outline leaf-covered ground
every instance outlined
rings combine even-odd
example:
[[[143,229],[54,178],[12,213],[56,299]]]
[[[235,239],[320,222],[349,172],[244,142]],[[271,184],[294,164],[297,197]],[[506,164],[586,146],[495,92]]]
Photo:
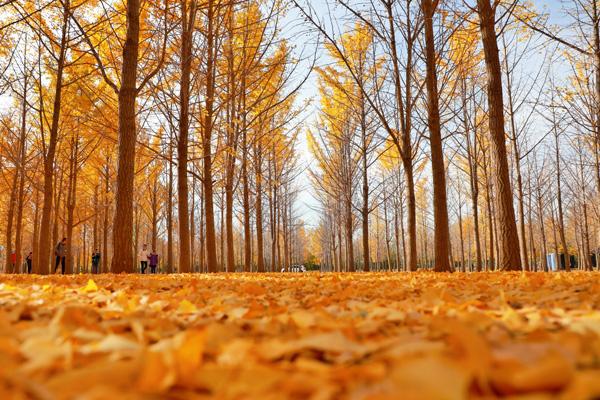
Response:
[[[0,399],[206,399],[450,399],[483,398],[543,399],[547,398],[590,399],[600,396],[600,273],[543,274],[495,273],[475,274],[309,274],[125,276],[0,276]]]

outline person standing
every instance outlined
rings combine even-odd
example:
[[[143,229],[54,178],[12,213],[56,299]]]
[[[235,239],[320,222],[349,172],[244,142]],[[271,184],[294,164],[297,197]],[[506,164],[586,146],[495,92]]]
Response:
[[[148,265],[149,255],[147,249],[147,245],[143,243],[143,246],[139,253],[139,257],[141,272],[143,274],[145,274],[145,270],[146,270]]]
[[[60,263],[61,266],[61,271],[63,275],[65,274],[66,262],[66,245],[67,239],[68,238],[64,237],[63,238],[57,245],[55,249],[56,262],[55,263],[55,273],[57,270]]]
[[[26,258],[27,268],[27,273],[30,274],[32,273],[32,252],[29,252],[29,253]]]
[[[97,248],[94,253],[92,255],[92,260],[91,258],[92,264],[92,274],[98,274],[99,272],[99,267],[101,255]]]
[[[149,261],[150,269],[152,274],[156,274],[156,271],[158,264],[159,257],[155,250],[153,249],[149,256]]]

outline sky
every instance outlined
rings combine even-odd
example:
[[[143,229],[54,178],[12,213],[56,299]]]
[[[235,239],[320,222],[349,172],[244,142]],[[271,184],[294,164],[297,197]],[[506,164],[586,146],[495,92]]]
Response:
[[[315,198],[315,191],[310,182],[308,171],[298,177],[297,183],[300,190],[296,207],[297,216],[301,218],[310,227],[316,227],[319,223],[321,212],[319,209],[319,203]],[[319,100],[317,95],[315,74],[313,74],[302,89],[299,100],[302,101],[309,99],[313,100],[311,105],[302,116],[305,122],[305,129],[315,124],[318,114],[318,104]],[[561,0],[532,0],[536,8],[550,14],[550,22],[553,24],[558,24],[562,21]],[[300,160],[300,165],[304,168],[314,168],[315,161],[310,152],[307,145],[305,132],[300,135],[297,149],[299,153]],[[318,15],[323,18],[328,14],[327,1],[332,4],[332,0],[310,0],[310,4],[316,10]],[[325,64],[327,60],[322,51],[318,51],[317,65]],[[310,35],[299,35],[297,40],[303,43]],[[541,56],[537,54],[533,54],[534,62],[539,61]],[[311,42],[315,40],[316,35],[313,32]]]

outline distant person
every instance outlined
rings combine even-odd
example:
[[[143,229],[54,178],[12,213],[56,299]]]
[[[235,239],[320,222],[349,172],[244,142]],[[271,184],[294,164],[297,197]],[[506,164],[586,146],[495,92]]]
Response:
[[[16,252],[12,252],[10,256],[12,271],[15,272],[16,272]]]
[[[27,268],[27,273],[30,274],[32,273],[32,252],[29,252],[29,253],[26,258]]]
[[[151,253],[149,255],[149,260],[150,270],[151,274],[156,274],[156,271],[158,264],[159,257],[155,250],[153,249]]]
[[[98,274],[99,272],[99,267],[101,255],[97,248],[91,257],[92,265],[92,273],[94,274]]]
[[[61,271],[63,275],[65,274],[66,270],[66,245],[67,239],[68,238],[64,237],[63,238],[57,245],[55,249],[56,262],[55,263],[55,273],[57,270],[60,263],[61,266]]]
[[[147,245],[143,243],[143,246],[139,253],[138,257],[140,262],[141,273],[144,275],[148,265],[149,255],[149,254],[147,250]]]

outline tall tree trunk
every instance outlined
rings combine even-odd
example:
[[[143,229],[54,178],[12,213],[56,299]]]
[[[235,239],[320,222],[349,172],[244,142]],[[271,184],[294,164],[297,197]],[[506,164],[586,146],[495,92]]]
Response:
[[[60,220],[59,215],[63,215],[60,213],[64,212],[64,204],[60,204],[63,197],[64,181],[64,176],[65,174],[63,169],[61,169],[59,179],[55,186],[55,199],[54,201],[55,207],[53,215],[52,241],[55,246],[59,240],[59,230]],[[63,209],[60,207],[63,206]],[[51,260],[54,261],[54,258]]]
[[[34,187],[35,193],[35,198],[34,202],[35,206],[34,213],[33,225],[32,238],[32,247],[33,263],[37,262],[37,257],[34,255],[38,252],[39,244],[39,235],[40,213],[40,191]]]
[[[41,274],[48,274],[50,270],[50,257],[51,249],[50,236],[53,202],[53,198],[56,146],[57,148],[61,105],[62,98],[63,76],[65,62],[67,43],[68,25],[70,14],[70,0],[65,0],[63,3],[63,16],[61,37],[55,82],[53,110],[49,141],[44,160],[44,196],[40,232],[40,249],[38,261],[33,267],[35,272]]]
[[[214,0],[207,0],[207,29],[206,33],[207,47],[206,101],[205,108],[205,117],[202,138],[203,164],[203,185],[206,204],[205,205],[206,229],[207,268],[209,272],[216,272],[217,263],[216,252],[216,241],[214,215],[213,181],[212,174],[212,160],[211,147],[213,128],[213,115],[214,111],[213,107],[215,91],[215,78],[214,74],[216,50],[215,35],[214,31],[215,9]]]
[[[12,262],[13,244],[13,234],[14,212],[16,204],[17,188],[18,179],[19,173],[16,169],[13,174],[13,178],[12,182],[9,203],[9,207],[7,213],[7,220],[5,240],[5,246],[6,262],[5,271],[12,273],[16,272],[13,268]]]
[[[593,34],[594,65],[595,69],[594,73],[595,95],[594,99],[595,101],[595,119],[594,117],[595,125],[594,149],[595,155],[595,178],[596,182],[597,198],[600,197],[600,126],[600,13],[598,7],[598,2],[594,1],[592,2]]]
[[[478,197],[479,199],[479,189],[478,162],[477,131],[474,132],[473,142],[471,142],[470,126],[467,111],[466,79],[461,79],[462,93],[463,116],[467,147],[467,156],[469,167],[469,181],[471,193],[471,199],[473,216],[476,254],[476,270],[481,273],[482,267],[481,242],[480,235]]]
[[[360,123],[361,145],[362,173],[362,207],[361,211],[362,233],[363,261],[363,271],[368,272],[370,271],[370,260],[369,237],[369,214],[370,212],[369,199],[368,164],[369,142],[367,138],[367,118],[365,106],[365,101],[363,92],[359,90]],[[361,62],[361,72],[364,69]]]
[[[23,220],[24,198],[24,194],[26,174],[25,172],[26,162],[27,116],[27,101],[25,100],[28,92],[28,77],[26,73],[24,76],[23,92],[21,95],[22,99],[21,120],[19,143],[19,159],[18,164],[19,184],[17,196],[16,234],[15,239],[16,267],[19,268],[22,262],[22,244],[23,234],[22,230]]]
[[[151,243],[152,249],[156,250],[158,235],[158,224],[159,202],[159,187],[158,177],[154,175],[150,194],[151,198],[151,233]]]
[[[416,202],[414,182],[412,160],[403,164],[405,176],[407,192],[407,211],[408,247],[407,258],[406,262],[408,271],[412,272],[417,270],[417,232],[416,209]]]
[[[177,144],[178,154],[178,169],[177,177],[178,199],[179,253],[179,272],[183,273],[187,273],[191,272],[190,260],[190,230],[189,226],[188,181],[187,175],[188,155],[189,115],[190,81],[191,76],[193,32],[195,26],[196,6],[196,2],[192,0],[188,11],[188,0],[181,0],[181,23],[182,27],[181,44],[181,63],[180,102],[179,135]]]
[[[113,227],[113,256],[111,269],[113,273],[134,272],[134,262],[132,237],[133,233],[133,203],[134,169],[137,132],[136,127],[136,109],[138,60],[140,25],[140,0],[128,0],[126,4],[127,28],[125,42],[122,55],[121,86],[118,93],[119,110],[118,114],[119,128],[118,155],[118,169],[117,173],[115,213]]]
[[[545,229],[544,216],[544,210],[542,202],[542,195],[540,181],[538,177],[536,188],[536,194],[538,217],[538,221],[542,243],[542,256],[541,258],[543,271],[548,272],[547,255],[547,242]]]
[[[488,232],[489,238],[489,247],[488,256],[489,261],[486,259],[486,271],[490,270],[494,270],[496,266],[495,259],[494,242],[494,232],[493,217],[491,197],[492,186],[491,183],[491,179],[488,173],[487,162],[488,161],[484,160],[482,166],[483,164],[483,170],[486,182],[486,189],[485,193],[487,217]]]
[[[243,150],[241,171],[242,175],[243,219],[244,233],[244,255],[243,272],[250,272],[252,263],[251,256],[252,242],[250,234],[250,213],[249,188],[247,164],[247,134],[245,124],[243,121],[242,134],[242,152]],[[245,111],[243,111],[243,117],[241,118],[245,119]]]
[[[264,259],[263,227],[262,195],[262,147],[258,139],[255,149],[255,173],[256,193],[255,198],[256,208],[255,206],[256,221],[257,255],[257,271],[260,273],[265,272]]]
[[[394,89],[400,122],[401,137],[399,141],[397,136],[390,132],[401,155],[407,187],[408,237],[408,246],[407,267],[408,271],[416,271],[417,267],[417,243],[416,208],[413,171],[413,159],[411,139],[411,104],[412,100],[411,95],[412,61],[413,39],[411,35],[411,18],[408,12],[406,17],[407,28],[406,49],[407,47],[406,74],[405,84],[407,104],[405,108],[402,96],[402,81],[400,77],[400,64],[397,51],[396,38],[396,24],[393,13],[393,2],[390,1],[385,3],[390,34],[390,44],[391,56],[393,67]]]
[[[174,264],[173,245],[173,179],[174,181],[173,172],[173,148],[170,142],[169,144],[168,157],[168,188],[167,211],[167,258],[166,273],[172,273]]]
[[[489,0],[477,0],[481,31],[487,74],[490,139],[494,164],[494,172],[498,221],[498,234],[497,238],[499,250],[498,268],[502,270],[521,270],[521,264],[518,250],[519,242],[515,220],[515,215],[513,203],[513,196],[509,174],[504,127],[504,109],[502,81],[495,25],[495,11]]]
[[[67,273],[74,273],[73,262],[73,238],[74,216],[76,204],[77,175],[78,171],[79,145],[79,139],[76,135],[72,140],[71,149],[71,156],[69,168],[69,181],[67,191],[68,191],[66,200],[67,212],[66,237],[67,237],[66,250],[67,255],[66,262],[66,269]]]
[[[110,180],[110,156],[108,151],[106,157],[105,173],[104,177],[105,179],[104,184],[103,227],[103,249],[101,258],[102,264],[102,273],[108,273],[108,241],[109,219],[109,214],[110,204],[109,200]]]
[[[556,187],[558,215],[558,229],[562,247],[562,250],[565,257],[565,267],[567,272],[571,270],[568,244],[567,246],[564,224],[564,219],[562,195],[562,186],[560,158],[559,136],[558,131],[557,122],[555,119],[555,112],[553,109],[553,129],[555,141],[555,151],[556,173]]]
[[[508,109],[511,133],[510,140],[512,144],[515,170],[516,177],[519,224],[520,256],[522,263],[523,270],[529,271],[530,269],[528,260],[525,227],[524,196],[523,185],[523,181],[521,169],[521,157],[519,148],[515,116],[515,110],[513,96],[511,76],[508,61],[508,51],[503,35],[504,58],[507,89],[508,101]]]
[[[93,229],[93,236],[92,251],[95,252],[98,248],[98,238],[99,240],[98,234],[99,226],[98,228],[99,205],[99,186],[98,184],[94,187],[93,208],[94,206]]]
[[[196,218],[195,212],[196,206],[196,178],[192,177],[191,201],[190,220],[189,218],[190,230],[190,261],[191,265],[190,272],[198,272],[196,266],[195,261],[195,248]]]
[[[351,199],[346,199],[345,214],[346,212],[345,221],[346,225],[345,227],[347,244],[346,245],[347,258],[348,268],[349,272],[355,272],[354,257],[353,234],[353,220]]]
[[[422,0],[421,4],[424,18],[426,65],[426,81],[428,104],[428,124],[430,137],[431,160],[433,180],[434,234],[434,252],[435,264],[434,271],[439,272],[448,272],[452,270],[449,261],[449,230],[446,187],[446,177],[443,153],[439,105],[438,83],[437,79],[435,42],[433,28],[433,19],[438,0],[435,0],[435,4],[430,0]]]

